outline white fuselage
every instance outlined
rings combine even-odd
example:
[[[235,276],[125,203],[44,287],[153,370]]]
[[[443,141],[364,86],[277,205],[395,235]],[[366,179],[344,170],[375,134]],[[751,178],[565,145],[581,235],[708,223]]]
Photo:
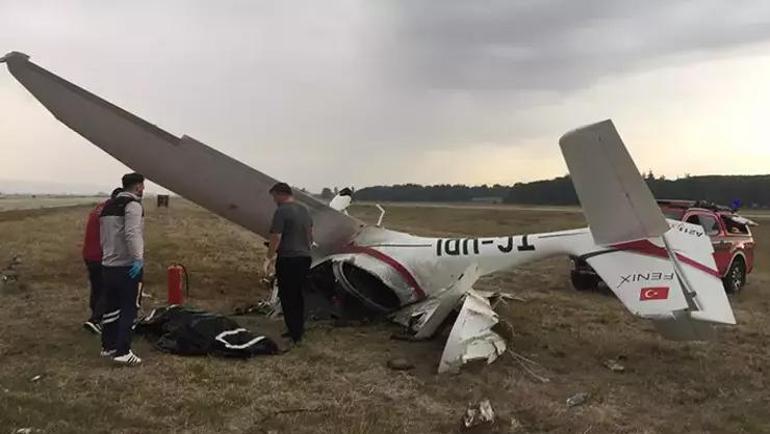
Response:
[[[454,283],[471,264],[477,265],[479,274],[484,275],[515,266],[557,255],[578,255],[602,248],[595,245],[590,232],[587,228],[549,233],[493,237],[474,237],[440,238],[422,237],[376,227],[367,227],[357,236],[352,244],[330,258],[338,260],[346,260],[374,274],[395,291],[402,304],[417,302],[441,291]]]

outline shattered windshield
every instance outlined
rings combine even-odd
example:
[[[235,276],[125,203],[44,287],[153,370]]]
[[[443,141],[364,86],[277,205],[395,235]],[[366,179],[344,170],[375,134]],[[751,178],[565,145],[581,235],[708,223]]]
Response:
[[[742,218],[737,216],[722,215],[722,219],[724,223],[726,232],[729,234],[744,235],[749,235],[750,231],[747,223],[747,219]]]

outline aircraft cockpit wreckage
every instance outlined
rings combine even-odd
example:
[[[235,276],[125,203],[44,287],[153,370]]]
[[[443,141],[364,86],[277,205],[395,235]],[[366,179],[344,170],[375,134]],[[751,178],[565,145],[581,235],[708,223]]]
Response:
[[[312,275],[314,298],[326,301],[330,309],[341,309],[354,316],[356,310],[385,317],[404,326],[413,339],[429,339],[450,315],[459,309],[441,358],[439,372],[453,370],[471,360],[493,361],[506,350],[506,341],[492,329],[499,320],[486,295],[472,288],[480,276],[556,255],[568,255],[588,262],[632,314],[653,322],[664,336],[679,339],[703,339],[709,336],[714,324],[735,324],[735,318],[716,269],[712,245],[701,226],[665,219],[610,119],[566,133],[559,142],[589,227],[550,233],[473,238],[432,238],[416,236],[367,224],[345,213],[351,197],[336,197],[329,205],[299,191],[295,199],[311,210],[317,247],[313,251]],[[61,122],[129,167],[146,175],[149,179],[266,239],[271,219],[275,208],[267,189],[278,181],[188,136],[175,136],[29,61],[29,56],[14,51],[2,58],[13,76]],[[642,276],[630,281],[628,275]]]

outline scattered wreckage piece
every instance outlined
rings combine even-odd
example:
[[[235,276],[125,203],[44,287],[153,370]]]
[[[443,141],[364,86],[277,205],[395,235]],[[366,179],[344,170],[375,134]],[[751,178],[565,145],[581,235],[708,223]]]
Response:
[[[2,270],[0,273],[0,291],[5,292],[12,292],[19,288],[18,280],[16,272],[8,270]]]
[[[511,433],[515,433],[520,431],[524,429],[524,425],[514,416],[511,416],[510,421],[509,432]]]
[[[464,428],[471,429],[483,425],[493,425],[495,422],[495,413],[493,408],[489,399],[485,399],[475,404],[469,404],[463,417],[462,423]]]
[[[390,317],[393,321],[404,326],[417,339],[427,339],[433,336],[440,326],[449,315],[473,289],[472,285],[479,279],[478,267],[474,263],[468,267],[452,285],[428,299],[403,308]]]
[[[481,296],[490,300],[490,302],[493,306],[498,302],[516,301],[521,303],[527,302],[527,299],[524,297],[505,292],[498,291],[482,290],[477,289],[476,292]]]
[[[484,295],[471,287],[480,277],[478,266],[471,263],[453,284],[435,296],[401,310],[391,318],[395,322],[405,326],[416,340],[431,338],[452,312],[461,304],[460,311],[447,340],[438,369],[439,373],[458,370],[461,366],[469,362],[482,359],[491,364],[500,355],[505,352],[506,346],[505,340],[498,334],[491,330],[499,321],[498,316],[485,296],[494,297],[497,293],[484,292]]]
[[[466,295],[461,311],[451,331],[442,355],[438,372],[455,371],[468,362],[476,360],[486,360],[488,365],[493,362],[506,351],[506,342],[501,336],[490,329],[498,323],[498,315],[491,307],[488,300],[478,295],[471,289]]]
[[[18,267],[23,261],[19,255],[13,257],[3,269],[0,269],[0,291],[6,292],[10,293],[18,289],[23,289],[24,287],[19,281]]]
[[[589,400],[591,395],[586,392],[581,392],[567,398],[566,403],[567,407],[571,408],[585,404]]]
[[[603,363],[605,367],[609,369],[610,371],[620,373],[625,372],[625,367],[616,360],[612,359],[608,359],[610,360],[607,360]]]
[[[247,358],[259,355],[270,355],[278,353],[278,345],[268,337],[255,335],[230,318],[201,310],[177,305],[155,309],[137,324],[136,332],[147,337],[157,349],[174,354],[194,356],[205,355],[215,355],[224,357]]]

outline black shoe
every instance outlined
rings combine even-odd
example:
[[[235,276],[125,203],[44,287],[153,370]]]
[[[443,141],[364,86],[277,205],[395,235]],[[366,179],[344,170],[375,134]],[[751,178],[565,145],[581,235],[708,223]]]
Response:
[[[90,320],[87,321],[83,323],[83,327],[88,331],[92,333],[92,334],[99,335],[102,333],[102,329],[100,324],[98,322],[94,322]]]

